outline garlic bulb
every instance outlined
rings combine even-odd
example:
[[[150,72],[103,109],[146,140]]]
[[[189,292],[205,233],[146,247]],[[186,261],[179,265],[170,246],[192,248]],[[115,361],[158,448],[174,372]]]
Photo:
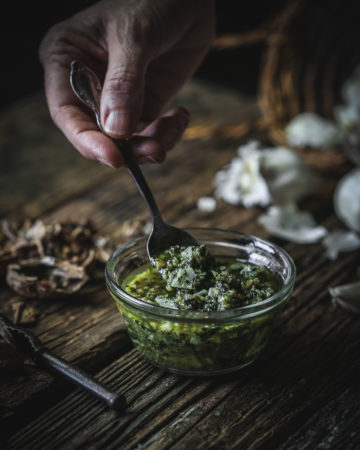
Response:
[[[328,148],[339,144],[341,140],[341,134],[339,129],[334,122],[325,119],[312,112],[305,112],[298,115],[291,120],[287,126],[285,131],[287,143],[291,146],[297,147],[301,147]]]
[[[340,180],[336,188],[334,196],[334,207],[337,215],[344,223],[347,227],[355,231],[360,232],[360,168],[351,171]]]

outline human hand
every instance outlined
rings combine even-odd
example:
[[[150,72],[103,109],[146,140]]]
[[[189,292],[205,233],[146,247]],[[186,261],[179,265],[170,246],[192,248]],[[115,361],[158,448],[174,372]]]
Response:
[[[189,115],[184,108],[178,107],[160,115],[165,104],[193,73],[206,53],[214,32],[213,0],[103,0],[93,6],[54,26],[47,34],[40,45],[39,54],[45,73],[45,89],[50,112],[55,123],[83,156],[114,167],[122,166],[122,158],[115,144],[100,132],[91,114],[74,95],[69,82],[71,60],[78,60],[92,69],[102,81],[101,116],[102,125],[109,136],[130,138],[135,153],[139,162],[163,162],[167,153],[181,137],[188,123]]]

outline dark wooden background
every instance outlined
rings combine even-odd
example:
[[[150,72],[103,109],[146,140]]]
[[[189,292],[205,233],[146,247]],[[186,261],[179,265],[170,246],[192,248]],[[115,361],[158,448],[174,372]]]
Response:
[[[126,395],[130,408],[125,415],[117,416],[98,401],[61,379],[29,365],[22,374],[0,380],[0,447],[5,449],[112,449],[228,449],[360,449],[360,392],[359,385],[360,361],[359,318],[331,303],[328,287],[356,280],[360,252],[345,253],[336,261],[327,261],[322,244],[298,245],[271,238],[255,221],[261,212],[259,208],[245,209],[220,202],[214,214],[201,212],[195,207],[198,197],[213,194],[213,175],[234,157],[237,147],[249,138],[262,137],[251,132],[244,136],[243,124],[260,116],[256,95],[256,81],[261,53],[259,48],[248,60],[248,75],[231,52],[210,53],[195,80],[188,84],[173,102],[187,106],[192,114],[190,126],[183,140],[169,155],[166,163],[160,166],[144,166],[144,170],[166,220],[177,226],[208,226],[238,230],[270,238],[285,248],[294,259],[298,272],[294,294],[281,316],[267,349],[254,365],[229,377],[203,378],[179,377],[156,369],[143,361],[132,347],[121,319],[101,280],[73,296],[55,301],[30,301],[41,313],[38,323],[30,328],[47,347],[100,379],[113,389]],[[102,232],[117,242],[119,226],[127,219],[146,219],[147,212],[139,195],[125,170],[116,171],[84,159],[70,145],[50,120],[41,87],[41,69],[34,61],[41,28],[72,10],[73,6],[64,12],[49,3],[47,17],[37,29],[28,18],[40,13],[26,6],[21,15],[25,27],[12,30],[16,37],[23,36],[21,44],[23,51],[12,54],[12,68],[7,66],[2,75],[9,77],[6,86],[18,83],[18,74],[23,62],[30,59],[33,69],[26,72],[29,84],[14,92],[7,92],[0,117],[0,217],[24,217],[39,218],[47,222],[90,217]],[[317,221],[331,230],[342,226],[333,211],[332,196],[337,180],[353,166],[340,151],[311,151],[302,155],[322,180],[314,194],[304,200],[301,206],[313,213]],[[8,312],[12,304],[21,299],[2,282],[0,292],[0,310]],[[226,31],[233,31],[239,17],[244,27],[252,25],[248,16],[233,15]],[[228,18],[227,2],[220,2],[224,5],[219,19]],[[34,32],[35,39],[25,39],[29,31]],[[243,74],[245,78],[236,78],[235,73]],[[260,11],[254,2],[253,11]]]
[[[84,8],[94,4],[95,0],[76,0],[78,1],[45,2],[41,5],[31,2],[22,2],[20,7],[18,3],[6,2],[2,7],[2,18],[3,24],[0,28],[1,56],[1,72],[0,77],[3,88],[0,98],[0,109],[16,101],[43,89],[42,69],[38,59],[38,49],[40,41],[48,29],[56,23],[69,17]],[[246,66],[246,70],[237,64],[232,64],[227,57],[217,53],[208,56],[198,71],[197,76],[228,85],[237,90],[255,93],[257,88],[257,75],[261,57],[261,45],[250,48],[234,49],[231,54],[236,60],[243,59]],[[258,0],[251,2],[240,2],[235,0],[215,1],[218,34],[233,33],[252,29],[261,24],[264,20],[280,11],[290,0],[274,0],[270,2],[263,0]]]

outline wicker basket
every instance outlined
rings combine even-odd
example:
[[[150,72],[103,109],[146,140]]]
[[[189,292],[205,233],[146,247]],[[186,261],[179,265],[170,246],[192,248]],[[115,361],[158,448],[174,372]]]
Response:
[[[284,143],[284,128],[291,118],[303,111],[312,111],[330,119],[333,114],[333,108],[340,100],[340,90],[343,83],[360,61],[360,3],[341,0],[297,0],[288,7],[275,22],[273,29],[266,38],[267,47],[264,56],[263,68],[260,76],[259,100],[265,122],[268,123],[271,136],[278,143]]]
[[[266,128],[272,141],[281,145],[285,142],[284,129],[289,120],[301,112],[308,111],[316,112],[324,117],[332,117],[334,106],[340,102],[340,88],[345,80],[360,62],[360,2],[352,0],[295,0],[288,3],[284,10],[257,29],[247,33],[220,37],[215,43],[215,48],[226,48],[263,43],[265,47],[260,73],[259,86],[259,102],[263,117],[258,123],[259,128]]]

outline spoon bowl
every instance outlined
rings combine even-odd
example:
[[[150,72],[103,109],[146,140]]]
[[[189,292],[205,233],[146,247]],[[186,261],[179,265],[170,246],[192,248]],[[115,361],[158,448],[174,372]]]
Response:
[[[154,258],[162,251],[174,245],[189,246],[196,246],[200,244],[188,233],[183,230],[169,225],[163,222],[162,224],[158,225],[159,224],[154,225],[151,233],[148,238],[147,243],[147,252],[152,263],[154,264]]]
[[[150,261],[154,264],[154,258],[162,251],[174,245],[187,246],[199,245],[195,238],[183,230],[169,225],[164,222],[152,193],[136,160],[133,150],[129,141],[125,139],[116,139],[107,135],[102,126],[100,115],[101,84],[96,74],[90,69],[82,64],[78,60],[71,63],[70,81],[72,89],[76,96],[87,106],[93,111],[99,130],[115,143],[121,152],[124,162],[129,172],[136,184],[149,209],[152,221],[153,227],[147,242],[147,251]]]

